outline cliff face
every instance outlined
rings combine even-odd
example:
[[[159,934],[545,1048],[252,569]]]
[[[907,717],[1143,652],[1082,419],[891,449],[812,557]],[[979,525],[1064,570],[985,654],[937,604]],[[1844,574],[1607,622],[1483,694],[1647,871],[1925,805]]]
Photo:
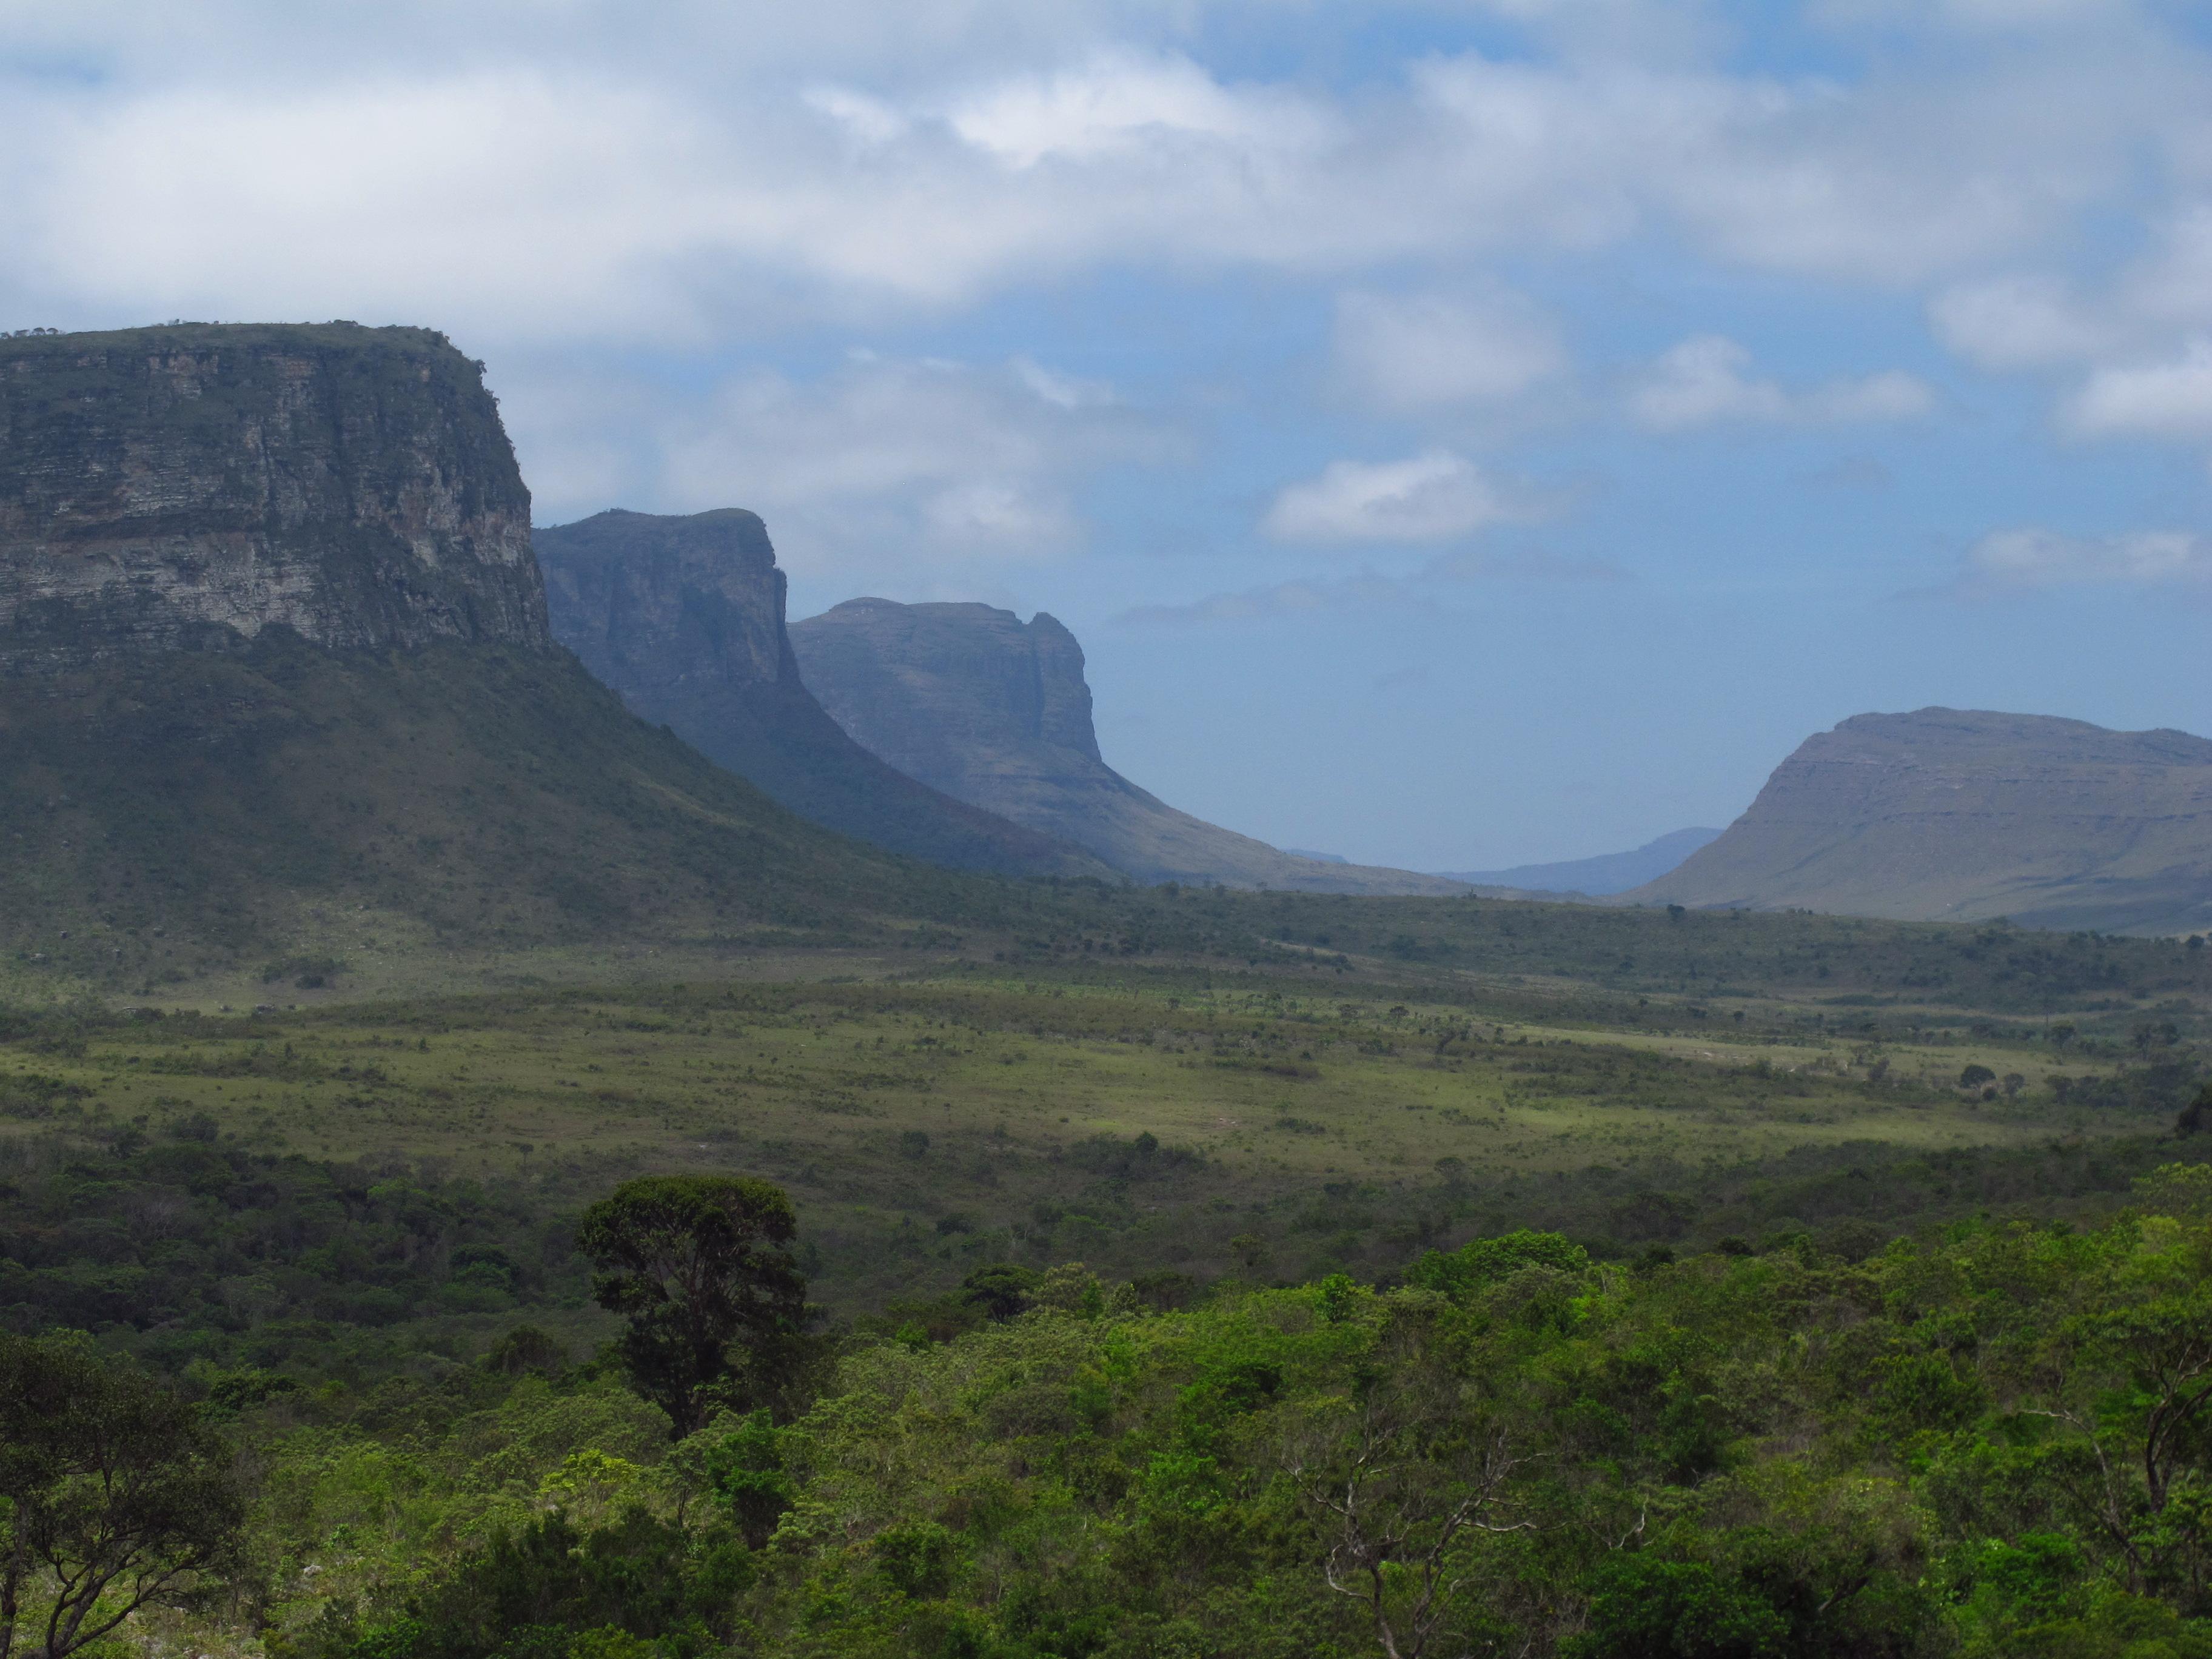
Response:
[[[732,949],[757,929],[831,928],[849,938],[895,915],[939,915],[957,886],[807,824],[672,736],[643,725],[551,638],[528,527],[529,498],[478,369],[433,333],[336,326],[185,328],[0,342],[0,961],[152,995],[158,987],[226,975],[225,994],[293,977],[287,996],[401,955],[641,939]],[[763,538],[725,606],[639,629],[641,665],[693,655],[775,676],[803,699],[774,608],[750,634],[760,593],[781,594]]]
[[[1751,908],[1796,908],[1904,919],[1984,920],[2004,915],[2027,926],[2151,933],[2199,930],[2212,923],[2212,742],[2175,731],[2118,732],[2071,720],[1929,708],[1910,714],[1863,714],[1809,739],[1775,771],[1749,810],[1718,839],[1669,873],[1625,896],[1630,901]]]
[[[805,684],[863,749],[947,794],[1085,848],[1133,878],[1316,891],[1442,894],[1466,890],[1444,878],[1297,857],[1171,808],[1105,765],[1097,742],[1082,647],[1064,625],[1043,612],[1024,624],[1013,613],[976,604],[902,605],[869,598],[845,603],[789,630]]]
[[[685,517],[614,511],[536,533],[554,635],[642,717],[670,727],[716,763],[754,782],[789,809],[820,825],[948,866],[1024,873],[1110,876],[1114,872],[1084,853],[920,784],[853,743],[804,685],[785,628],[785,582],[763,521],[752,513],[727,508]]]
[[[550,649],[542,592],[529,541],[530,499],[478,366],[427,330],[331,325],[195,325],[0,340],[0,676],[50,674],[155,652],[234,650],[275,626],[330,649],[413,649],[442,639]]]

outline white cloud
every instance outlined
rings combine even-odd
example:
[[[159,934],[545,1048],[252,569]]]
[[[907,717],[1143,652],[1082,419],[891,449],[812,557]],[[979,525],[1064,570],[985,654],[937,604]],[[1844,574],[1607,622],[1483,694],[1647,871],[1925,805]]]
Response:
[[[555,521],[617,502],[676,512],[744,505],[764,514],[787,568],[811,576],[844,572],[887,580],[922,571],[988,573],[993,568],[1060,557],[1081,547],[1085,532],[1073,498],[1080,482],[1102,466],[1157,459],[1169,441],[1160,429],[1094,386],[1078,403],[1039,391],[1056,379],[1033,363],[988,367],[857,355],[833,374],[806,382],[769,372],[738,374],[696,396],[631,382],[566,400],[551,420],[528,419],[517,428],[518,447],[540,498],[540,521]],[[592,434],[611,430],[630,434],[626,443],[592,445]]]
[[[2212,149],[2212,100],[2187,55],[2121,40],[2101,57],[2025,51],[1953,73],[1872,74],[1860,85],[1725,71],[1717,50],[1613,55],[1569,27],[1549,58],[1435,55],[1343,93],[1311,81],[1233,81],[1170,44],[1200,37],[1200,0],[1100,0],[1039,8],[984,0],[887,8],[845,0],[799,9],[670,5],[646,29],[607,3],[288,9],[212,0],[196,7],[20,5],[0,19],[0,63],[60,61],[83,73],[8,83],[9,131],[0,137],[0,288],[66,299],[84,316],[341,314],[430,319],[502,343],[594,338],[675,343],[970,302],[1015,283],[1109,265],[1199,270],[1249,265],[1336,275],[1491,251],[1594,248],[1641,233],[1680,237],[1722,263],[1895,286],[2013,257],[2069,229],[2073,213],[2136,178],[2141,155]],[[1591,29],[1620,36],[1650,6],[1576,7]]]
[[[1528,516],[1529,512],[1468,459],[1449,451],[1432,450],[1403,460],[1377,463],[1343,459],[1330,463],[1316,478],[1287,487],[1279,495],[1265,518],[1264,527],[1269,535],[1283,540],[1336,543],[1428,542],[1463,536],[1495,524]]]
[[[1339,376],[1361,401],[1389,413],[1409,413],[1510,400],[1563,372],[1566,357],[1553,324],[1524,295],[1499,289],[1467,293],[1395,295],[1352,292],[1339,300],[1333,345]]]
[[[1968,550],[1957,591],[1969,597],[1984,597],[2022,590],[2090,586],[2212,588],[2212,539],[2190,532],[2142,532],[2081,538],[2033,528],[1994,532]]]
[[[2130,434],[2177,439],[2212,438],[2212,340],[2199,336],[2188,341],[2179,358],[2168,362],[2103,368],[2094,372],[2067,408],[2067,421],[2073,429],[2087,436]]]
[[[2079,362],[2111,348],[2119,333],[2112,320],[2087,307],[2064,282],[2047,276],[2016,275],[1954,286],[1937,295],[1929,310],[1937,336],[1954,353],[1981,367],[1995,369],[2029,368]]]
[[[1291,154],[1313,148],[1329,136],[1330,124],[1304,100],[1285,92],[1265,89],[1231,90],[1187,58],[1114,52],[1075,69],[1003,82],[955,104],[948,113],[949,125],[963,141],[1012,166],[1029,168],[1048,161],[1093,161],[1188,146],[1226,146],[1249,155]]]
[[[1719,336],[1694,337],[1668,350],[1630,389],[1626,404],[1632,418],[1650,431],[1673,432],[1727,422],[1845,422],[1904,419],[1924,414],[1933,406],[1933,396],[1923,382],[1894,370],[1861,379],[1838,380],[1804,392],[1790,392],[1775,381],[1750,377],[1751,354],[1739,343]]]

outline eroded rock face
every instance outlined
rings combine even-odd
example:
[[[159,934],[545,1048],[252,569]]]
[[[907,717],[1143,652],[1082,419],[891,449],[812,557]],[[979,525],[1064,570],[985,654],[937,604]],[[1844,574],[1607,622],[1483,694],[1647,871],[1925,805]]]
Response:
[[[542,589],[530,543],[530,498],[479,368],[439,335],[423,330],[331,325],[192,325],[0,340],[0,676],[61,672],[150,652],[231,650],[276,626],[331,650],[406,649],[447,639],[551,649]]]
[[[786,631],[786,580],[761,518],[738,508],[681,516],[613,510],[536,532],[555,636],[642,718],[667,726],[715,763],[751,781],[786,807],[816,823],[935,864],[1005,872],[1111,877],[1113,871],[1091,855],[917,783],[852,741],[804,685]]]
[[[1300,857],[1176,810],[1124,778],[1101,758],[1082,650],[1071,631],[1042,611],[1025,623],[1012,612],[978,604],[905,604],[862,598],[793,626],[790,635],[807,686],[861,747],[944,793],[1085,849],[1141,882],[1184,881],[1312,891],[1447,894],[1467,889],[1445,878]]]
[[[1634,902],[1755,908],[1796,908],[1901,919],[1978,920],[2006,917],[2027,926],[2152,933],[2196,931],[2212,924],[2212,741],[2176,731],[2114,732],[2076,720],[2001,713],[1929,708],[1909,714],[1861,715],[1808,739],[1775,771],[1747,812],[1671,873],[1625,896]]]

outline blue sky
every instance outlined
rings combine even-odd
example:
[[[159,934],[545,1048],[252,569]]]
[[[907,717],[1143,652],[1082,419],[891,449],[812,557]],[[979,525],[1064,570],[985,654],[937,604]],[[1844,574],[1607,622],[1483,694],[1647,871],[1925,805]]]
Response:
[[[246,1],[17,4],[0,16],[0,325],[94,328],[179,317],[426,322],[487,360],[544,520],[744,504],[769,518],[801,615],[863,592],[1051,610],[1085,643],[1107,757],[1174,804],[1275,842],[1434,870],[1583,855],[1734,815],[1801,738],[1855,713],[1948,702],[2211,732],[2212,57],[2203,7],[2097,0],[1438,0],[1399,6],[1310,0],[825,0],[805,8],[543,0],[311,9]]]

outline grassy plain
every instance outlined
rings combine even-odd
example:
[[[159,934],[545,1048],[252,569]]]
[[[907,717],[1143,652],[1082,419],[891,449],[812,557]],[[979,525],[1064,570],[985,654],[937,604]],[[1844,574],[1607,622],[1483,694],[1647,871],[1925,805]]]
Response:
[[[1623,994],[1573,981],[1419,969],[1394,981],[1371,959],[1344,973],[1300,964],[1235,971],[1066,962],[1057,970],[944,961],[895,976],[889,963],[794,957],[817,977],[585,986],[539,983],[490,994],[357,1001],[256,1014],[189,1012],[95,1019],[64,1038],[33,1022],[0,1051],[0,1131],[153,1132],[204,1112],[254,1151],[526,1186],[558,1215],[638,1170],[713,1167],[761,1172],[792,1188],[823,1298],[849,1310],[936,1293],[983,1261],[1085,1260],[1102,1271],[1298,1279],[1344,1267],[1372,1276],[1481,1227],[1562,1224],[1601,1249],[1707,1244],[1729,1233],[1903,1225],[1992,1202],[2037,1206],[2124,1184],[2172,1118],[2167,1096],[2057,1097],[2051,1079],[2101,1076],[2142,1060],[2125,1042],[2131,1012],[2084,1011],[2070,1045],[2036,1022],[1892,1007],[1877,1015],[1772,994],[1733,1000]],[[2151,1037],[2173,1077],[2188,1069],[2181,1004]],[[1753,935],[1784,918],[1734,923]],[[1993,1081],[1960,1088],[1969,1066]]]

